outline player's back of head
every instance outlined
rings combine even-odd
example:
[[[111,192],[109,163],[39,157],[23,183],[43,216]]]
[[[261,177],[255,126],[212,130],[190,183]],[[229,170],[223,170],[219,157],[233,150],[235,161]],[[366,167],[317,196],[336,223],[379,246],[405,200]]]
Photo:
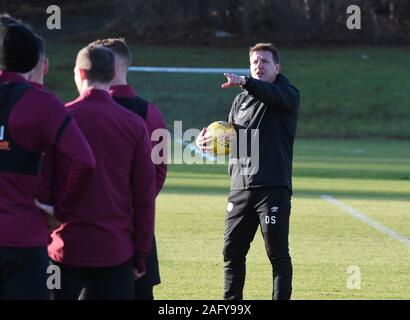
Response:
[[[95,82],[104,83],[109,83],[113,78],[115,74],[115,59],[114,55],[110,50],[106,48],[93,45],[89,45],[78,52],[76,62],[76,66],[86,72],[86,77],[91,83]]]
[[[1,15],[0,13],[0,24],[7,25],[17,24],[22,23],[21,21],[13,17],[6,13],[2,13]]]
[[[122,59],[127,67],[129,67],[132,63],[132,55],[130,50],[124,38],[109,38],[105,39],[100,39],[93,42],[90,45],[100,46],[108,48],[118,57]]]
[[[27,27],[21,23],[9,24],[0,22],[0,69],[6,71],[21,73],[26,73],[33,69],[37,64],[39,57],[39,48],[34,33]]]
[[[43,38],[37,34],[35,34],[36,41],[39,49],[39,57],[41,58],[45,58],[46,56],[45,43]]]

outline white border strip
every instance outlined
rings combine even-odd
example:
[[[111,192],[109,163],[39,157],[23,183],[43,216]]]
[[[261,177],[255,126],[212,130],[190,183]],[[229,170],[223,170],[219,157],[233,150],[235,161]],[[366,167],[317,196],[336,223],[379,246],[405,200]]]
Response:
[[[132,66],[127,70],[131,71],[144,72],[155,72],[178,73],[198,73],[205,74],[209,73],[216,74],[230,73],[239,74],[249,74],[250,70],[246,68],[206,68],[184,67],[140,67]]]
[[[393,230],[368,217],[362,213],[348,206],[342,202],[333,197],[329,195],[322,195],[321,198],[326,201],[338,207],[352,216],[363,222],[382,233],[383,233],[394,239],[399,241],[409,246],[410,246],[410,239],[399,234]]]

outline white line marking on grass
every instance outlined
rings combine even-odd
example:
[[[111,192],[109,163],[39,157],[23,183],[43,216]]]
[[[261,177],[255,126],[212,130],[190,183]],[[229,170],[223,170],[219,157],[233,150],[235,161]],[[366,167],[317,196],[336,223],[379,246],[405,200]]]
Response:
[[[399,234],[395,231],[368,217],[362,213],[356,210],[333,197],[329,195],[322,195],[321,198],[326,201],[338,207],[352,216],[363,222],[382,233],[383,233],[394,239],[399,241],[409,246],[410,246],[410,240],[406,237]]]

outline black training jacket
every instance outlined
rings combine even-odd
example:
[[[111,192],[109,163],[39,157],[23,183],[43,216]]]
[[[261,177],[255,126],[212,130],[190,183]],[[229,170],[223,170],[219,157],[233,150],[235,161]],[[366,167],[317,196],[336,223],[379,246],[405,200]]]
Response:
[[[293,146],[296,130],[300,99],[299,92],[284,75],[279,74],[273,83],[258,80],[250,77],[246,77],[246,83],[243,87],[244,91],[237,95],[234,100],[227,121],[234,123],[238,133],[237,145],[229,160],[229,173],[231,177],[231,190],[241,190],[272,186],[286,186],[292,193],[292,170]],[[256,142],[259,134],[259,143]]]

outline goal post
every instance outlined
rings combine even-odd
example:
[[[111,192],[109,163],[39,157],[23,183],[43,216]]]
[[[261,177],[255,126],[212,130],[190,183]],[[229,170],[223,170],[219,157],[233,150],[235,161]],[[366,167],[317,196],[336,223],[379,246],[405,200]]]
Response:
[[[132,66],[129,68],[128,79],[129,84],[133,86],[139,96],[157,105],[166,120],[168,129],[172,130],[174,121],[182,121],[184,129],[193,128],[201,128],[214,121],[221,120],[226,120],[229,111],[234,97],[240,92],[240,88],[234,88],[222,89],[220,85],[227,80],[223,75],[225,73],[232,73],[240,75],[249,75],[249,68],[208,68],[186,67],[156,67],[148,66],[140,67]]]

